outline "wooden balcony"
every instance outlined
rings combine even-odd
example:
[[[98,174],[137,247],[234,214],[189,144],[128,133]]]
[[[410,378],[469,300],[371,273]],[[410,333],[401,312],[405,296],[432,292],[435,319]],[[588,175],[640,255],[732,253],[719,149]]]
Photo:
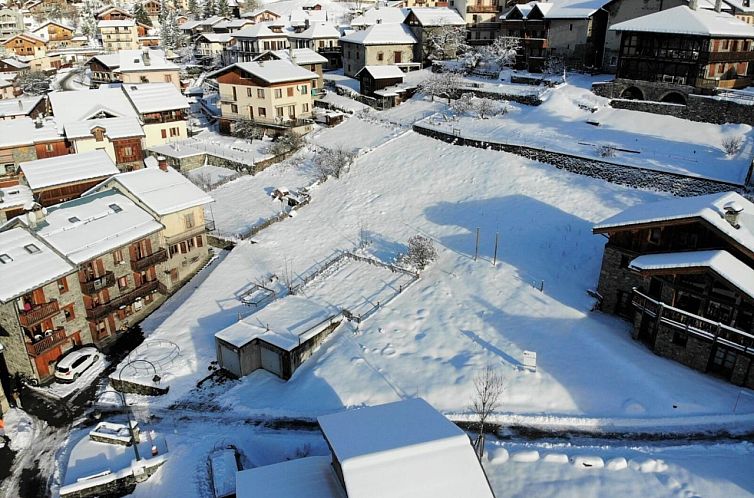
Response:
[[[30,343],[26,342],[26,348],[29,355],[33,357],[37,357],[55,346],[64,342],[67,338],[66,332],[63,327],[58,327],[51,332],[50,334],[35,342]]]
[[[132,291],[122,295],[107,302],[86,310],[87,319],[97,321],[115,311],[121,306],[132,304],[137,298],[146,296],[148,294],[161,289],[160,284],[156,279],[145,283]]]
[[[60,310],[57,300],[52,299],[50,302],[34,305],[30,310],[24,311],[19,311],[19,321],[22,327],[30,328],[44,320],[57,314]]]
[[[95,294],[105,288],[114,286],[116,280],[113,271],[108,271],[103,275],[98,277],[94,277],[80,284],[83,293],[88,294]]]
[[[146,270],[150,267],[165,261],[167,261],[168,257],[167,251],[164,247],[151,254],[136,260],[131,260],[131,266],[133,270],[138,272]]]
[[[708,60],[710,63],[731,62],[741,62],[754,61],[754,51],[738,51],[734,52],[708,52]]]
[[[500,9],[498,6],[492,5],[473,5],[467,6],[466,13],[498,13]]]

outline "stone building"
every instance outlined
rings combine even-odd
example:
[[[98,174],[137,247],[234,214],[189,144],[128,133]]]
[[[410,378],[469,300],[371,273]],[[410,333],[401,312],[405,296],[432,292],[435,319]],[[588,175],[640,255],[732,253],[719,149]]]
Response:
[[[447,8],[429,8],[413,7],[409,12],[404,22],[410,29],[417,41],[415,47],[414,60],[427,64],[432,60],[456,59],[456,44],[447,42],[448,37],[444,35],[449,31],[456,30],[465,33],[465,21],[455,10]]]
[[[754,335],[754,204],[733,192],[657,202],[630,208],[598,224],[592,231],[607,237],[598,286],[603,311],[620,315],[634,322],[633,337],[645,344],[656,353],[683,363],[695,369],[720,376],[736,384],[754,388],[753,352]]]
[[[382,24],[380,23],[344,36],[340,41],[342,50],[344,75],[354,77],[364,66],[395,65],[404,69],[417,68],[422,64],[414,61],[414,48],[417,42],[409,27],[401,23]]]

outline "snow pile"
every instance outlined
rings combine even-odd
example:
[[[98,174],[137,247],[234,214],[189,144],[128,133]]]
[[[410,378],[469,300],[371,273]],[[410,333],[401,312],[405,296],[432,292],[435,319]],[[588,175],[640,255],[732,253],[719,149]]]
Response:
[[[22,451],[30,446],[35,435],[35,423],[32,418],[23,411],[19,409],[12,409],[3,415],[3,420],[5,424],[5,436],[10,439],[9,447],[14,451]]]

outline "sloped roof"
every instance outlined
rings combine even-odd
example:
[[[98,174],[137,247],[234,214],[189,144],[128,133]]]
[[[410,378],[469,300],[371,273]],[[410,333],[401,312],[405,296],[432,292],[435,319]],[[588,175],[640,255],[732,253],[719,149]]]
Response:
[[[335,27],[330,24],[324,23],[315,23],[310,25],[310,27],[299,33],[290,33],[289,38],[313,39],[340,38],[340,33]]]
[[[271,52],[281,60],[286,60],[290,61],[291,51],[293,54],[293,61],[297,64],[323,64],[327,63],[327,58],[326,58],[310,48],[296,48],[298,49],[286,50],[276,50]]]
[[[136,25],[136,21],[133,19],[125,19],[123,20],[100,20],[97,24],[97,28],[121,27],[132,27]]]
[[[26,182],[32,190],[36,190],[58,185],[61,185],[99,178],[104,178],[115,174],[119,171],[105,150],[95,150],[85,153],[65,155],[20,163],[19,167],[23,172]]]
[[[164,71],[169,70],[179,71],[179,66],[167,60],[164,51],[156,49],[140,49],[138,50],[119,50],[117,53],[119,60],[118,66],[120,72]]]
[[[456,498],[461,497],[494,498],[482,467],[466,434],[422,399],[414,398],[387,404],[352,410],[318,417],[318,422],[335,456],[340,463],[347,494],[361,498],[401,497],[424,498]]]
[[[691,35],[713,37],[754,38],[754,27],[727,13],[704,9],[693,10],[683,5],[612,25],[609,29],[615,31],[624,31],[657,33]]]
[[[363,71],[365,71],[372,75],[373,79],[383,79],[404,78],[405,74],[398,66],[392,65],[368,65],[370,66],[365,66],[354,76],[358,76]]]
[[[696,251],[642,255],[632,260],[629,266],[634,269],[641,271],[648,271],[655,272],[665,270],[700,268],[708,268],[747,295],[754,299],[754,269],[739,260],[728,252],[723,250],[710,250],[706,251]]]
[[[204,39],[208,42],[215,43],[228,43],[233,39],[233,35],[230,33],[204,33],[199,36],[199,40]]]
[[[68,139],[87,138],[94,138],[92,130],[97,127],[105,128],[105,136],[111,139],[120,138],[144,136],[144,132],[140,123],[136,117],[122,117],[120,118],[111,118],[95,119],[69,122],[64,125],[65,134]]]
[[[108,114],[114,117],[139,117],[121,88],[100,88],[92,90],[57,92],[53,92],[48,95],[53,114],[60,125],[64,125],[70,122],[75,122],[89,119],[101,112]]]
[[[16,208],[28,205],[34,202],[34,197],[32,191],[27,185],[17,185],[6,187],[0,187],[0,210],[7,210],[12,208]]]
[[[239,471],[236,475],[236,498],[347,498],[331,464],[331,458],[323,456],[313,456],[292,460],[270,465],[266,465]]]
[[[39,103],[45,96],[23,96],[12,99],[0,99],[0,117],[7,116],[11,116],[28,115]]]
[[[342,38],[341,41],[365,45],[380,45],[403,44],[415,44],[416,40],[408,27],[401,23],[391,23],[389,24],[375,24],[364,30],[354,32]]]
[[[268,83],[281,83],[285,82],[316,79],[318,75],[286,60],[273,60],[261,62],[251,62],[237,63],[219,70],[207,76],[213,78],[235,67],[260,79]]]
[[[416,17],[423,26],[465,26],[466,22],[458,13],[456,10],[445,7],[433,8],[425,8],[413,7],[409,9]]]
[[[123,90],[135,109],[140,113],[157,112],[189,108],[188,101],[172,83],[147,83],[138,85],[128,84],[123,85]]]
[[[368,10],[361,15],[354,18],[351,22],[351,26],[357,27],[376,25],[378,21],[382,24],[401,23],[404,21],[408,13],[408,9],[404,9],[389,7],[381,7],[379,8],[372,8]]]
[[[279,37],[285,37],[286,33],[276,33],[269,29],[268,24],[260,23],[250,27],[244,28],[233,33],[232,36],[236,38],[256,38]]]

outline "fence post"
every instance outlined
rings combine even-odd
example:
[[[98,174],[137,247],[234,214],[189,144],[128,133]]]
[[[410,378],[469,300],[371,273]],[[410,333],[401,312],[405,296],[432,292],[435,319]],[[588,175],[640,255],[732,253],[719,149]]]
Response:
[[[474,261],[476,261],[478,256],[479,242],[480,233],[480,229],[478,226],[476,229],[476,235],[475,252]]]
[[[499,234],[500,233],[496,232],[495,237],[494,251],[493,260],[493,266],[496,266],[496,260],[498,248],[498,244]]]

